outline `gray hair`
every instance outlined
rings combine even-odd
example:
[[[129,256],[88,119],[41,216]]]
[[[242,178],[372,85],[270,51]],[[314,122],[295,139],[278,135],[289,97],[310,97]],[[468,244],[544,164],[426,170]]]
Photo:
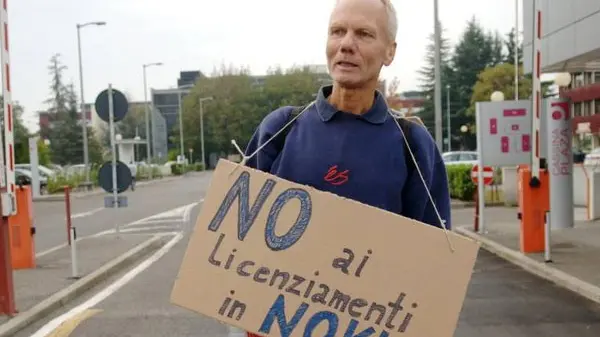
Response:
[[[397,33],[398,27],[397,14],[395,9],[391,1],[392,0],[380,0],[383,5],[384,5],[386,13],[388,20],[387,25],[388,31],[388,35],[391,41],[395,41]]]
[[[395,9],[391,1],[392,0],[379,0],[384,6],[387,18],[388,37],[391,41],[395,41],[396,39],[398,27],[397,14]],[[336,4],[340,2],[340,0],[336,0]]]

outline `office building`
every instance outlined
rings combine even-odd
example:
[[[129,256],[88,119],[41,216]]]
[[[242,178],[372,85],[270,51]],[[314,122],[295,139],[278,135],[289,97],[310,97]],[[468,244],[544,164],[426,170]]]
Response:
[[[600,20],[600,1],[582,0],[559,1],[553,0],[541,0],[541,25],[542,29],[541,62],[542,73],[561,73],[566,72],[571,74],[571,81],[569,85],[560,89],[560,95],[571,99],[574,116],[573,125],[574,133],[584,133],[591,137],[591,148],[600,147],[600,139],[598,135],[600,131],[600,41],[597,37]],[[524,49],[524,72],[530,74],[532,70],[532,42],[534,22],[533,1],[525,1],[523,9]],[[574,139],[576,147],[585,138],[582,134]]]

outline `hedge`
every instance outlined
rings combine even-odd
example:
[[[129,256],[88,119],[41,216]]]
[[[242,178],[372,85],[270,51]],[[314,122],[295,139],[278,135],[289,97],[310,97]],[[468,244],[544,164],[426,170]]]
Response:
[[[446,166],[450,193],[451,198],[466,201],[470,201],[474,200],[474,194],[478,187],[472,182],[471,175],[472,165],[464,165],[450,165]],[[496,169],[494,173],[494,185],[501,185],[502,181],[501,169]]]
[[[69,186],[72,189],[78,189],[85,180],[85,174],[73,174],[67,175],[63,173],[58,173],[48,179],[47,192],[50,194],[63,192],[65,186]],[[153,179],[162,178],[161,170],[157,167],[150,169],[139,165],[136,172],[136,181],[148,180],[151,171]],[[90,182],[92,183],[92,187],[98,187],[98,172],[100,167],[96,165],[92,165],[90,172]]]

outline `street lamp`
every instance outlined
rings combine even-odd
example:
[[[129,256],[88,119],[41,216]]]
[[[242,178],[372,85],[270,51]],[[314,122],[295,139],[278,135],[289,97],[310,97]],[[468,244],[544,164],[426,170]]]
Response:
[[[468,130],[468,126],[466,125],[462,125],[460,129],[460,130],[462,133],[466,133]]]
[[[88,146],[87,131],[87,117],[85,109],[84,87],[83,84],[82,56],[81,45],[81,36],[80,32],[81,28],[88,26],[103,26],[107,23],[103,21],[96,21],[94,22],[89,22],[82,24],[76,24],[77,31],[78,53],[79,66],[80,88],[81,109],[82,119],[82,130],[84,158],[85,181],[86,185],[90,183],[89,156]]]
[[[495,91],[491,94],[490,99],[493,102],[499,102],[504,101],[504,96],[503,92],[499,91]]]
[[[201,145],[201,153],[203,168],[203,170],[206,170],[205,154],[204,139],[204,135],[203,114],[203,102],[212,100],[214,98],[210,97],[204,97],[199,99],[200,120],[200,125]]]
[[[143,73],[144,95],[145,117],[146,141],[146,160],[150,165],[151,161],[151,153],[150,119],[149,104],[147,96],[147,91],[146,68],[153,66],[160,66],[164,63],[160,62],[155,62],[153,63],[143,64]],[[150,169],[149,175],[149,179],[152,179],[152,169]]]
[[[571,82],[571,76],[570,74],[565,72],[566,73],[560,73],[556,75],[554,79],[554,83],[560,87],[567,87]]]

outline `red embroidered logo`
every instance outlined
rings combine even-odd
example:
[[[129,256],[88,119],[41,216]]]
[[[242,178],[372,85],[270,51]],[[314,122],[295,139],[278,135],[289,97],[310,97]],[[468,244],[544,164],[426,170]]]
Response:
[[[335,166],[330,167],[327,173],[324,177],[325,181],[337,186],[337,185],[341,185],[347,182],[348,180],[348,176],[349,170],[345,170],[340,172],[337,165],[333,165]]]

